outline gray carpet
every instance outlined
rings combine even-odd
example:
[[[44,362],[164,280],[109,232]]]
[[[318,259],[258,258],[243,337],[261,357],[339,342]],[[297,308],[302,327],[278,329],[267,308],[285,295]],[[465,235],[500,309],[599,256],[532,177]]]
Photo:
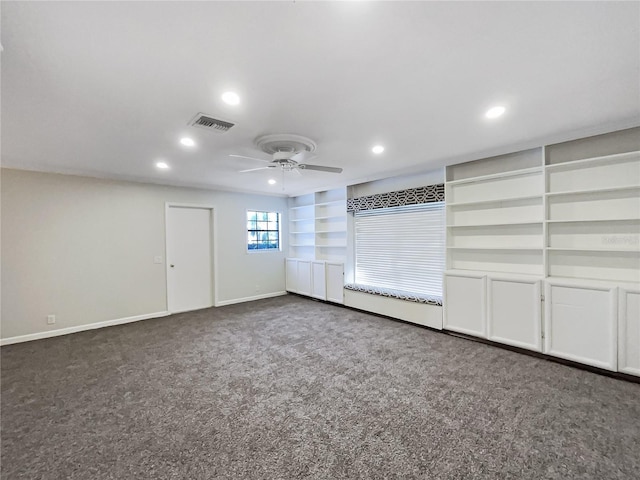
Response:
[[[638,479],[640,470],[640,386],[409,325],[293,296],[287,296],[157,319],[2,348],[1,474],[3,479],[410,479]]]

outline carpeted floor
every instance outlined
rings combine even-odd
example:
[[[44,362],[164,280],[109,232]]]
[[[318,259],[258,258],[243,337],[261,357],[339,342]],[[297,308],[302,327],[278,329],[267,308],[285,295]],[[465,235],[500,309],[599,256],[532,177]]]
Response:
[[[4,479],[412,479],[640,479],[640,386],[413,326],[293,296],[287,296],[162,318],[2,348],[1,474]]]

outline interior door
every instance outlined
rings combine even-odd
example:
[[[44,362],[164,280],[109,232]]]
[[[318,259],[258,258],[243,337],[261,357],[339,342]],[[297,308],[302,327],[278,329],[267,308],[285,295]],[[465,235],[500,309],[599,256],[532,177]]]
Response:
[[[212,272],[212,224],[211,219],[213,210],[206,208],[197,208],[169,206],[167,210],[166,240],[167,244],[167,282],[168,310],[173,313],[211,307],[213,303]]]

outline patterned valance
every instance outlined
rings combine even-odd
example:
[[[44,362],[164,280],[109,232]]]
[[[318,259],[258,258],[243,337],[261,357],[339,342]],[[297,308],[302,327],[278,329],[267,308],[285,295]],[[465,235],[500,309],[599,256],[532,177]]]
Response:
[[[445,200],[445,193],[444,184],[439,184],[414,188],[398,191],[378,194],[351,199],[347,199],[347,212],[358,212],[364,210],[370,210],[384,208],[437,202],[441,202]]]

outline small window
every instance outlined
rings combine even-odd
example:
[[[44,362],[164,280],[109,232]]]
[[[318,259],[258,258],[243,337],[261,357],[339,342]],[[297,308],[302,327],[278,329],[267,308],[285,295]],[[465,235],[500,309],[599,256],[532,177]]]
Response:
[[[248,251],[280,250],[280,214],[277,212],[251,211],[247,211],[247,247]]]

